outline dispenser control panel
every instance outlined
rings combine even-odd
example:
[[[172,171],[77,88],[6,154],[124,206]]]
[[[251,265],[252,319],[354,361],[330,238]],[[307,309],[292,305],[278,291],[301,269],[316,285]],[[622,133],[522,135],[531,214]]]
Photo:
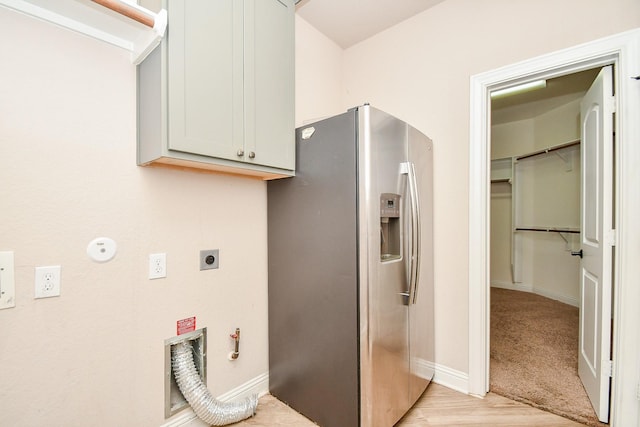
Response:
[[[401,255],[400,238],[401,233],[400,220],[400,209],[401,199],[399,194],[387,193],[380,194],[380,253],[381,261],[385,262],[400,259]]]
[[[380,199],[380,214],[381,218],[398,218],[400,215],[400,195],[391,193],[382,193]]]

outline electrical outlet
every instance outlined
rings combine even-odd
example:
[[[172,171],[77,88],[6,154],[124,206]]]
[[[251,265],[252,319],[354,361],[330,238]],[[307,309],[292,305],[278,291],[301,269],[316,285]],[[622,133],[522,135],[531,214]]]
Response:
[[[149,279],[166,278],[166,253],[158,253],[149,255]]]
[[[218,248],[213,250],[200,250],[200,270],[217,269],[219,268],[219,252]]]
[[[60,295],[61,275],[61,266],[47,266],[45,267],[36,267],[35,272],[35,299],[59,296]]]

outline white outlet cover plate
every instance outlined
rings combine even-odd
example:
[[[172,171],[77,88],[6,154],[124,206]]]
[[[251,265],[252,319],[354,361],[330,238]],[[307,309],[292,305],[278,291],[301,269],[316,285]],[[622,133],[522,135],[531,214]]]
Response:
[[[100,237],[91,241],[88,245],[86,250],[88,255],[93,261],[101,263],[107,262],[114,258],[117,250],[117,246],[115,241],[109,238],[105,237]]]
[[[149,254],[149,279],[166,278],[166,253],[157,253],[155,254]]]
[[[47,266],[45,267],[36,267],[35,272],[35,299],[59,296],[60,295],[61,273],[61,266]]]

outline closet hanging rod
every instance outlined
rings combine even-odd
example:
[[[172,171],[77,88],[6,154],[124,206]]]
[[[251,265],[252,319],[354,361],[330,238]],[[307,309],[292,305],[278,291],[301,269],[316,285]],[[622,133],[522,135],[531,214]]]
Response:
[[[90,0],[100,5],[138,22],[151,28],[153,28],[155,24],[155,18],[147,14],[131,5],[119,0]]]
[[[557,145],[540,150],[515,157],[515,160],[519,160],[547,153],[562,149],[577,145],[580,145],[581,141],[580,140],[577,140],[566,143]]]
[[[569,233],[573,233],[577,234],[581,233],[579,229],[570,228],[550,227],[516,227],[514,231],[525,231],[546,232]]]

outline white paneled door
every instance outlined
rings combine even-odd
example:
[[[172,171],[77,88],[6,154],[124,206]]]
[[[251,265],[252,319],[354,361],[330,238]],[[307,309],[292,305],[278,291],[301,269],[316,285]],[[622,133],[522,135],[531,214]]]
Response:
[[[613,228],[613,115],[615,107],[612,66],[607,66],[602,69],[581,103],[582,158],[581,201],[581,251],[572,253],[581,256],[580,277],[581,294],[579,340],[579,374],[599,419],[604,422],[608,422],[611,369],[611,332],[612,260],[615,235]]]

